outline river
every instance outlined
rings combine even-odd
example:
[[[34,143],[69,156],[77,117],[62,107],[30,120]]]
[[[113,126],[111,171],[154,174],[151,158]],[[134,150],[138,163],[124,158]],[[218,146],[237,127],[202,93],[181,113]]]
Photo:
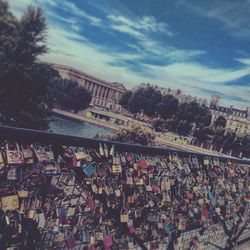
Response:
[[[52,119],[50,123],[50,131],[57,133],[69,135],[74,136],[86,137],[90,138],[94,138],[97,132],[99,136],[102,136],[107,135],[112,133],[112,130],[99,126],[85,122],[81,122],[70,119],[66,119],[58,116],[52,116]]]

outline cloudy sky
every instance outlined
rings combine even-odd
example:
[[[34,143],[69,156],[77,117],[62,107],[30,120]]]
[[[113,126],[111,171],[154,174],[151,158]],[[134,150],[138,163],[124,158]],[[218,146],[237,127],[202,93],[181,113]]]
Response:
[[[127,88],[131,88],[140,83],[147,82],[176,89],[181,88],[184,93],[209,99],[211,94],[220,94],[223,105],[232,105],[243,108],[250,106],[250,0],[212,0],[206,1],[200,0],[93,0],[9,0],[10,7],[19,18],[27,5],[32,4],[43,8],[48,21],[48,44],[50,52],[41,59],[48,61],[71,66],[109,81],[122,82]]]

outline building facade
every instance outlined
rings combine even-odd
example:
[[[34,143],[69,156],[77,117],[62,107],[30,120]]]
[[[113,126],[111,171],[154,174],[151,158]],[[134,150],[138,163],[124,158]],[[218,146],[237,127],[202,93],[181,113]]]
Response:
[[[97,78],[84,72],[78,70],[70,67],[56,64],[52,64],[53,68],[57,70],[63,79],[64,78],[74,80],[78,82],[80,86],[82,86],[91,93],[92,97],[91,104],[103,107],[115,111],[121,111],[122,109],[121,105],[117,104],[121,96],[127,89],[120,83],[111,83]]]
[[[211,124],[213,124],[216,119],[220,116],[224,117],[226,120],[226,128],[225,126],[226,131],[234,132],[238,135],[243,134],[250,134],[250,108],[246,108],[245,110],[237,109],[232,106],[228,107],[224,107],[219,105],[220,96],[213,96],[215,95],[211,96],[210,107],[212,117]]]
[[[211,95],[210,103],[210,107],[218,107],[219,106],[220,96],[216,95]]]
[[[207,105],[207,99],[203,98],[200,98],[195,96],[187,95],[183,94],[182,90],[178,89],[175,90],[168,87],[160,87],[156,85],[155,87],[160,91],[163,96],[166,95],[171,95],[175,97],[179,102],[180,103],[188,103],[195,102],[201,105]],[[142,87],[146,87],[150,85],[143,83],[142,83],[136,88]]]

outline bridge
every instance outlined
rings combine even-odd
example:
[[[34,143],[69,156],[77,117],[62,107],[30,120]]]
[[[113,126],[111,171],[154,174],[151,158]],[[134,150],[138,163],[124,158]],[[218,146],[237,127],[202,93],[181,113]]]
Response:
[[[2,159],[0,170],[0,192],[2,205],[1,212],[0,244],[6,248],[14,246],[26,249],[82,249],[86,247],[124,249],[189,249],[192,244],[198,244],[201,249],[214,249],[223,248],[228,240],[228,231],[236,234],[238,245],[250,239],[249,223],[249,170],[250,162],[245,160],[177,150],[126,144],[122,143],[62,135],[48,132],[0,126],[0,134]],[[230,231],[235,222],[238,230]]]

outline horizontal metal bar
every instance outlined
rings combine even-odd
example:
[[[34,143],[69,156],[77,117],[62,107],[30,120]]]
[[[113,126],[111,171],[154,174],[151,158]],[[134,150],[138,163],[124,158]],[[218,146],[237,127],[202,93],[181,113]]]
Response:
[[[14,141],[20,143],[34,143],[38,142],[44,144],[64,145],[68,146],[89,147],[98,148],[100,143],[104,143],[111,147],[114,143],[116,150],[120,151],[137,153],[155,155],[167,155],[170,153],[177,152],[179,156],[186,157],[192,155],[196,155],[199,159],[203,159],[206,156],[213,158],[217,157],[220,161],[225,162],[229,160],[234,161],[245,164],[250,164],[250,160],[244,160],[232,157],[225,157],[206,154],[189,152],[175,149],[163,148],[152,147],[139,145],[122,143],[118,142],[101,140],[89,138],[73,136],[55,133],[44,131],[36,130],[21,128],[5,126],[0,126],[0,140],[9,140]]]

